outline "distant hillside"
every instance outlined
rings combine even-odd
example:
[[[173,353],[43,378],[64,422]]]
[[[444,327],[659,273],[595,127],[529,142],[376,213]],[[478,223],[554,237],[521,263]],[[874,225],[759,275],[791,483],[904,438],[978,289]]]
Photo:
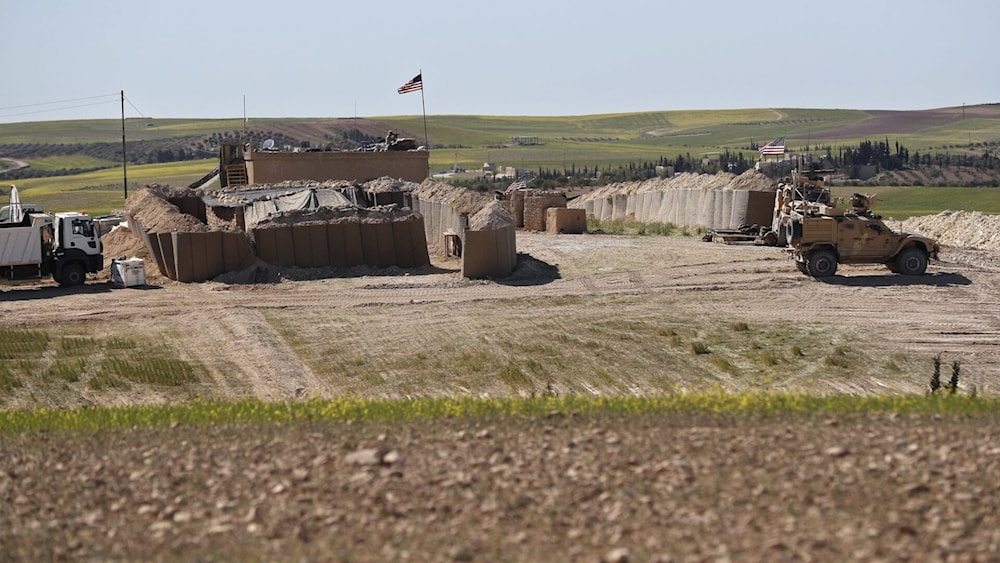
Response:
[[[479,170],[485,161],[532,172],[550,170],[562,175],[654,163],[707,162],[725,170],[728,162],[752,163],[758,159],[757,147],[783,136],[788,155],[835,154],[870,139],[889,145],[902,145],[911,155],[947,155],[948,159],[1000,157],[1000,104],[915,111],[879,111],[767,108],[731,110],[675,111],[551,117],[429,115],[425,125],[422,116],[396,116],[358,119],[251,118],[247,125],[240,119],[215,120],[130,118],[126,120],[126,152],[129,165],[215,158],[220,143],[248,142],[256,146],[271,138],[279,146],[350,150],[365,142],[384,137],[389,128],[430,146],[432,171]],[[30,166],[0,174],[0,181],[37,176],[58,176],[121,166],[122,121],[113,119],[0,124],[0,168],[14,168],[15,159]],[[943,175],[928,174],[924,180],[932,182]]]

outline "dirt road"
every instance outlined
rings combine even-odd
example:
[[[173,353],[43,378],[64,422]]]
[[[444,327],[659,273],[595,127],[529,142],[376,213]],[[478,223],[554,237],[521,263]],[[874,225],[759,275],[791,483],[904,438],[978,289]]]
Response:
[[[878,266],[842,266],[835,277],[820,281],[800,274],[782,250],[768,247],[721,245],[684,237],[637,237],[602,235],[553,235],[518,233],[522,265],[511,278],[497,282],[461,279],[457,259],[433,256],[433,267],[420,272],[364,271],[359,276],[318,279],[316,271],[288,270],[281,277],[302,280],[260,284],[181,284],[162,279],[145,289],[111,289],[107,283],[90,283],[83,288],[61,289],[50,283],[4,290],[0,295],[0,312],[9,326],[55,327],[62,332],[85,326],[90,333],[149,334],[159,340],[170,340],[186,358],[202,363],[215,380],[216,393],[223,396],[293,397],[306,391],[311,396],[332,396],[347,392],[365,395],[363,388],[347,386],[324,371],[326,363],[343,360],[303,340],[337,340],[364,349],[370,342],[395,343],[394,348],[415,356],[447,349],[449,340],[472,339],[509,356],[496,342],[522,341],[525,331],[553,330],[559,338],[593,331],[598,319],[586,317],[588,308],[622,320],[645,319],[653,323],[660,312],[683,324],[744,322],[756,327],[815,326],[820,340],[828,333],[832,345],[844,340],[842,353],[864,352],[872,358],[892,354],[942,355],[946,362],[960,361],[964,383],[983,392],[1000,391],[995,381],[1000,371],[1000,261],[994,253],[946,248],[924,277],[899,277]],[[819,391],[851,392],[920,391],[924,381],[889,380],[876,374],[859,380],[819,385]],[[380,368],[381,381],[372,395],[399,396],[412,392],[393,379],[391,366]],[[626,385],[603,388],[608,392],[654,392],[663,388],[638,378]],[[586,391],[596,385],[565,374],[553,379],[567,392]],[[531,316],[547,316],[559,325],[523,324]],[[374,355],[358,355],[357,363],[377,361]],[[504,387],[485,387],[484,392],[504,394]],[[432,393],[452,393],[448,383]]]

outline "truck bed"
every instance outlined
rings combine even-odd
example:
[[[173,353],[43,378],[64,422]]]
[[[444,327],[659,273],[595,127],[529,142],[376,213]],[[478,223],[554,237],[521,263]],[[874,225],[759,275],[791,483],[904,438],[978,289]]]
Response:
[[[32,264],[40,264],[42,260],[42,248],[40,232],[40,227],[37,223],[30,226],[7,226],[0,228],[0,266],[12,266]]]

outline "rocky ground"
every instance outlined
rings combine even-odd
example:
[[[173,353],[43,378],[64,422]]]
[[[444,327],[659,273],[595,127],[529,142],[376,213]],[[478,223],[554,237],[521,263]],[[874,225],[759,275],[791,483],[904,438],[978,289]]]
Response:
[[[6,436],[0,446],[0,561],[74,560],[497,561],[784,561],[907,560],[982,561],[1000,558],[1000,425],[996,419],[877,415],[825,416],[717,416],[664,414],[660,415],[555,415],[537,418],[450,419],[397,423],[338,423],[289,426],[137,429],[96,433],[48,433]]]
[[[139,428],[101,432],[36,432],[0,436],[0,561],[65,560],[624,561],[943,560],[1000,560],[1000,418],[990,417],[869,415],[742,416],[722,415],[576,415],[254,426]],[[820,281],[801,275],[778,248],[728,246],[677,237],[517,234],[526,270],[506,282],[460,280],[454,263],[435,256],[435,268],[415,275],[366,274],[321,280],[284,271],[271,283],[177,284],[162,280],[148,289],[112,290],[99,281],[71,291],[46,283],[0,293],[0,313],[22,328],[84,327],[98,338],[109,330],[166,337],[207,368],[212,396],[287,399],[343,395],[345,382],[323,372],[307,344],[335,333],[348,350],[364,349],[376,335],[353,327],[378,327],[378,337],[394,344],[402,362],[445,344],[442,334],[471,339],[484,349],[494,343],[562,337],[571,346],[577,333],[605,326],[604,310],[626,319],[675,318],[772,326],[820,322],[832,334],[861,334],[866,354],[945,352],[963,363],[963,386],[974,384],[985,397],[997,394],[1000,270],[994,250],[947,247],[923,278],[897,276],[878,266],[844,266],[833,279]],[[597,393],[656,393],[657,357],[596,356],[611,377],[593,378],[596,367],[551,369],[557,393],[581,392],[583,381]],[[861,377],[853,372],[795,383],[823,392],[919,394],[926,381],[903,373]],[[62,405],[178,400],[157,395],[92,393],[82,384],[76,398],[32,396],[41,388],[26,380],[3,408],[21,408],[43,399]],[[386,366],[371,396],[402,396],[414,376]],[[518,394],[493,381],[471,382],[465,373],[454,380],[485,394]],[[439,395],[449,393],[452,373],[416,381]],[[721,374],[713,385],[739,390],[748,378]],[[533,315],[550,321],[531,324],[521,319]],[[639,371],[614,371],[623,362]]]

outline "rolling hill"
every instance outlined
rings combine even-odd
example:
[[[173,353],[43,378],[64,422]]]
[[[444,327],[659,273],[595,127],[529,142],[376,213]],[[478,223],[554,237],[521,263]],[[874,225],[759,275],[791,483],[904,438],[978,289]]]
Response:
[[[777,108],[689,111],[670,111],[574,116],[501,116],[431,115],[426,118],[426,139],[422,115],[365,118],[251,118],[245,125],[243,119],[174,119],[128,118],[124,123],[129,183],[189,183],[213,168],[219,142],[261,142],[267,138],[277,139],[279,145],[347,149],[383,136],[391,129],[430,145],[432,172],[456,169],[478,170],[485,161],[524,169],[581,170],[684,157],[694,159],[728,153],[756,161],[758,146],[784,136],[789,153],[837,151],[866,140],[900,143],[911,152],[1000,157],[1000,104],[911,111],[878,111]],[[45,170],[46,178],[26,178],[0,173],[0,183],[16,180],[19,187],[36,200],[65,190],[86,191],[74,200],[94,201],[121,191],[121,152],[123,125],[120,119],[0,124],[0,171],[22,161],[35,170]],[[933,184],[934,178],[912,174],[887,179],[892,185]]]

